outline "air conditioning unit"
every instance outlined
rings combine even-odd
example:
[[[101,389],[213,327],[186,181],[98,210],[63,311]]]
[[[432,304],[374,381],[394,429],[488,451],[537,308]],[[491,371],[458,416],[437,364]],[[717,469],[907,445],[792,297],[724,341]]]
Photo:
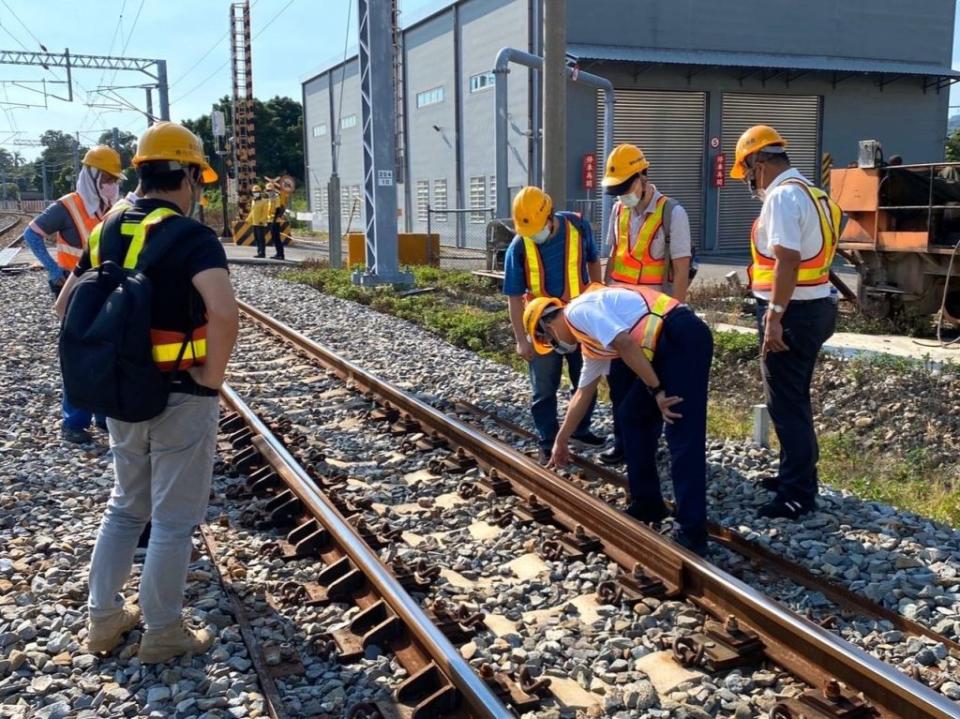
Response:
[[[876,140],[860,140],[859,144],[858,167],[862,169],[873,169],[879,167],[882,163],[882,148],[880,142]]]

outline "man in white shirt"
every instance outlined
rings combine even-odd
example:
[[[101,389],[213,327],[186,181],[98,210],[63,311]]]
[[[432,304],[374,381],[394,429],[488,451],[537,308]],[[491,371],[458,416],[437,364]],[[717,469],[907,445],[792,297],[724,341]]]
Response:
[[[648,287],[667,293],[684,303],[689,283],[692,248],[689,218],[679,202],[662,194],[648,178],[649,163],[641,149],[632,144],[623,144],[616,147],[607,159],[602,184],[606,193],[616,198],[608,230],[608,241],[612,250],[605,272],[605,284]],[[622,434],[616,411],[637,377],[621,360],[612,362],[608,380],[614,411],[614,446],[599,455],[599,459],[606,464],[616,464],[624,460]]]
[[[666,422],[666,438],[671,457],[671,469],[679,529],[674,539],[699,554],[706,553],[706,461],[705,454],[707,395],[713,342],[710,330],[687,306],[652,288],[592,286],[566,306],[556,298],[542,297],[528,303],[523,322],[536,352],[544,354],[556,347],[580,346],[585,359],[578,386],[555,440],[550,465],[563,467],[569,460],[569,439],[594,399],[600,378],[610,371],[611,360],[622,360],[637,379],[619,405],[631,501],[626,513],[642,522],[659,523],[668,513],[662,498],[656,457],[659,439]]]
[[[830,290],[829,275],[841,229],[842,215],[839,207],[823,192],[790,166],[786,141],[772,127],[758,125],[746,131],[738,142],[731,178],[745,180],[754,196],[763,202],[760,216],[754,224],[751,240],[753,260],[749,272],[752,292],[757,299],[757,323],[762,342],[761,355],[763,382],[767,405],[781,446],[778,477],[763,484],[776,492],[775,498],[759,510],[760,516],[795,519],[815,509],[818,482],[817,473],[818,447],[813,421],[810,387],[819,350],[835,329],[837,309]]]

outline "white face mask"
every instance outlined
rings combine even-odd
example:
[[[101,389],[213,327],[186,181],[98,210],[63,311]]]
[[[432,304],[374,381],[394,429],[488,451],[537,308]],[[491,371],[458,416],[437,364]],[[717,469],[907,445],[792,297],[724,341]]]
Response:
[[[635,193],[631,192],[620,196],[619,198],[622,205],[628,209],[633,209],[640,203],[640,199]]]
[[[111,182],[99,186],[99,192],[100,196],[109,207],[115,204],[119,197],[119,182]]]
[[[568,343],[555,338],[552,343],[554,351],[560,354],[568,354],[576,351],[578,344],[576,343]]]
[[[543,243],[549,238],[550,234],[550,225],[548,221],[548,224],[540,231],[532,235],[531,238],[538,245]]]

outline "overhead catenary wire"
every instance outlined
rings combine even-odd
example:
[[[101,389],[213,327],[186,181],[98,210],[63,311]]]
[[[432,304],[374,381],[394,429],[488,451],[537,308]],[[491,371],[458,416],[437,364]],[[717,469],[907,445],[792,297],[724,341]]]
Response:
[[[343,56],[341,66],[341,77],[337,116],[336,121],[336,127],[331,129],[335,134],[337,167],[339,167],[341,146],[341,127],[343,103],[343,99],[346,71],[346,58],[349,45],[351,16],[352,14],[353,0],[347,0],[347,7],[348,11],[346,24]]]

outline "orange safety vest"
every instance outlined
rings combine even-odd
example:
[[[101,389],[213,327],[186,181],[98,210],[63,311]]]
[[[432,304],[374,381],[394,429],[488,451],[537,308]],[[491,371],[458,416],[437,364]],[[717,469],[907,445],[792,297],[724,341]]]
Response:
[[[666,294],[650,288],[639,286],[613,288],[596,283],[592,283],[585,292],[618,289],[636,292],[641,296],[646,304],[648,311],[638,319],[629,333],[641,346],[648,360],[653,360],[657,343],[663,328],[663,321],[670,312],[682,304],[679,301]],[[574,326],[564,312],[564,318],[573,335],[580,343],[584,356],[595,359],[615,359],[620,356],[616,351],[608,349],[596,340]]]
[[[186,369],[193,365],[203,364],[207,355],[206,346],[207,324],[206,323],[193,330],[188,340],[186,333],[172,330],[150,328],[150,334],[153,360],[160,370],[166,372]],[[135,268],[146,241],[148,232],[162,222],[170,217],[179,215],[173,210],[161,207],[152,211],[139,222],[121,222],[120,230],[122,234],[132,238],[123,262],[123,268],[131,270]],[[96,226],[89,236],[89,247],[91,267],[98,267],[101,263],[101,223]]]
[[[813,256],[801,259],[796,286],[817,286],[829,283],[829,273],[836,251],[839,239],[842,219],[842,210],[823,190],[800,180],[791,179],[784,182],[802,187],[813,202],[819,217],[821,229],[821,243],[819,249]],[[751,290],[772,291],[775,272],[775,258],[764,254],[759,249],[757,239],[758,218],[753,224],[751,234],[752,265],[747,269]]]
[[[654,258],[651,253],[653,241],[663,225],[664,209],[669,198],[661,195],[653,212],[648,214],[641,227],[631,251],[630,244],[630,224],[631,210],[619,203],[615,220],[616,240],[615,252],[612,260],[611,279],[630,285],[662,285],[666,278],[666,264],[663,257]]]
[[[580,232],[569,218],[565,218],[566,231],[565,235],[565,277],[564,290],[561,298],[565,303],[579,296],[583,291],[581,267],[582,249]],[[549,296],[546,290],[546,280],[543,261],[538,245],[529,237],[522,237],[525,253],[525,268],[527,283],[529,291],[524,298],[528,300],[538,297]]]
[[[58,265],[66,271],[70,272],[76,267],[83,252],[87,245],[89,235],[100,221],[98,217],[89,215],[79,193],[73,192],[62,197],[58,200],[68,212],[77,231],[80,241],[80,246],[73,245],[62,232],[57,232],[56,243],[57,253],[56,260]]]

